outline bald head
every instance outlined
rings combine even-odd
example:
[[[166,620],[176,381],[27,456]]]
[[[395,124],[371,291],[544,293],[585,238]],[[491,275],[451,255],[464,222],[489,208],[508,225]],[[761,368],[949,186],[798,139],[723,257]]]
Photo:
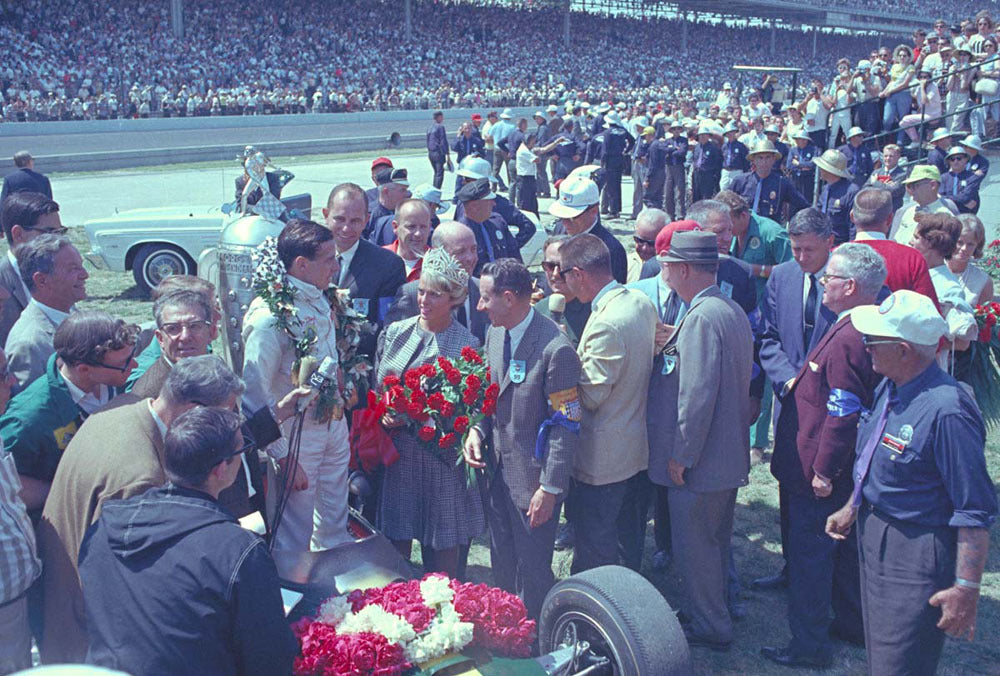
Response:
[[[441,222],[433,232],[431,239],[431,246],[442,248],[458,260],[463,267],[471,276],[478,261],[477,243],[473,232],[468,226],[453,220]]]
[[[650,260],[655,254],[655,241],[658,234],[669,222],[669,217],[663,210],[652,208],[644,208],[637,217],[635,227],[635,240],[636,252],[640,259],[644,261]]]

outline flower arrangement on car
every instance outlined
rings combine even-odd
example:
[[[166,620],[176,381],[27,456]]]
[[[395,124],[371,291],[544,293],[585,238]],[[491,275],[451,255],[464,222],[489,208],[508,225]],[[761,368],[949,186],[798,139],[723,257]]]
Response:
[[[291,626],[300,643],[300,656],[296,658],[293,669],[295,676],[389,676],[417,670],[420,665],[466,649],[481,649],[501,657],[529,657],[536,632],[536,622],[527,617],[524,605],[518,597],[502,590],[481,584],[463,583],[440,574],[431,573],[418,580],[396,582],[380,588],[354,591],[347,595],[330,598],[322,604],[317,616],[300,620]]]
[[[457,360],[439,356],[435,364],[427,364],[406,371],[402,376],[388,375],[383,379],[381,396],[369,392],[367,413],[363,424],[369,426],[377,424],[386,414],[404,419],[406,425],[433,455],[445,462],[456,465],[464,464],[462,447],[470,429],[483,419],[495,412],[499,388],[496,383],[488,384],[491,375],[480,354],[472,347],[465,347]],[[465,463],[467,483],[472,486],[476,480],[475,469]],[[361,463],[369,470],[371,464],[362,456]],[[365,449],[360,449],[360,455],[365,456]]]

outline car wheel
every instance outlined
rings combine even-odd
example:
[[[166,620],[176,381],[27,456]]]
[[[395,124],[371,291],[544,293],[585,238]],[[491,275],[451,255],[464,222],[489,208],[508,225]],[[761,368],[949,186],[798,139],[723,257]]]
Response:
[[[574,575],[557,583],[546,596],[539,621],[539,643],[542,654],[584,640],[590,645],[590,656],[580,663],[581,668],[606,660],[606,666],[595,668],[595,672],[618,676],[664,676],[691,673],[691,659],[688,645],[674,611],[656,588],[638,573],[622,566],[605,566]]]
[[[144,244],[137,252],[132,267],[135,280],[141,291],[147,295],[166,277],[179,274],[195,274],[196,265],[184,251],[172,244]]]

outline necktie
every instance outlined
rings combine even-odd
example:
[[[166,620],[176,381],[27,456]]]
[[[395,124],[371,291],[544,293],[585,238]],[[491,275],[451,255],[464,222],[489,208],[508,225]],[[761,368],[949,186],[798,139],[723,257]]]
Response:
[[[752,210],[755,213],[760,213],[758,209],[762,188],[763,180],[758,177],[758,179]]]
[[[507,373],[509,371],[509,367],[512,356],[512,347],[510,331],[505,329],[503,352],[503,373]]]
[[[338,277],[338,282],[337,287],[341,286],[346,272],[343,265],[343,254],[337,256],[338,266],[339,270]]]
[[[952,195],[955,196],[957,195],[957,191],[958,185],[957,174],[954,178],[953,182]]]
[[[828,213],[829,193],[829,188],[824,190],[823,205],[822,209],[823,213]]]
[[[458,322],[464,326],[468,327],[468,320],[466,311],[465,307],[465,303],[458,306],[457,317]]]
[[[810,285],[807,295],[804,313],[804,346],[807,353],[810,347],[811,339],[814,330],[818,299],[818,287],[817,280],[814,274],[809,274],[808,277]]]
[[[890,401],[893,396],[892,384],[886,396],[876,423],[868,440],[856,459],[853,472],[854,484],[851,501],[851,506],[858,507],[861,502],[861,496],[865,477],[867,476],[874,453],[879,444],[887,422]]]
[[[486,247],[488,261],[492,262],[495,258],[493,245],[488,228],[487,222],[480,224]]]

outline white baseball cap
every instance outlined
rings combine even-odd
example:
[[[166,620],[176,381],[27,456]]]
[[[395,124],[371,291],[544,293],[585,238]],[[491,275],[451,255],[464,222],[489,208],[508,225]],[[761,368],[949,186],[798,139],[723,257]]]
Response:
[[[492,172],[492,168],[489,162],[482,158],[472,156],[468,156],[462,160],[456,173],[459,176],[472,179],[489,178]]]
[[[920,345],[936,345],[947,332],[947,324],[931,300],[925,295],[910,290],[902,289],[893,293],[879,305],[867,305],[854,308],[850,315],[853,326],[860,332],[866,335],[889,337]]]
[[[584,176],[568,177],[560,184],[559,193],[559,199],[553,202],[548,209],[549,214],[558,218],[572,218],[579,215],[588,208],[600,202],[600,192],[596,183],[588,177]]]

